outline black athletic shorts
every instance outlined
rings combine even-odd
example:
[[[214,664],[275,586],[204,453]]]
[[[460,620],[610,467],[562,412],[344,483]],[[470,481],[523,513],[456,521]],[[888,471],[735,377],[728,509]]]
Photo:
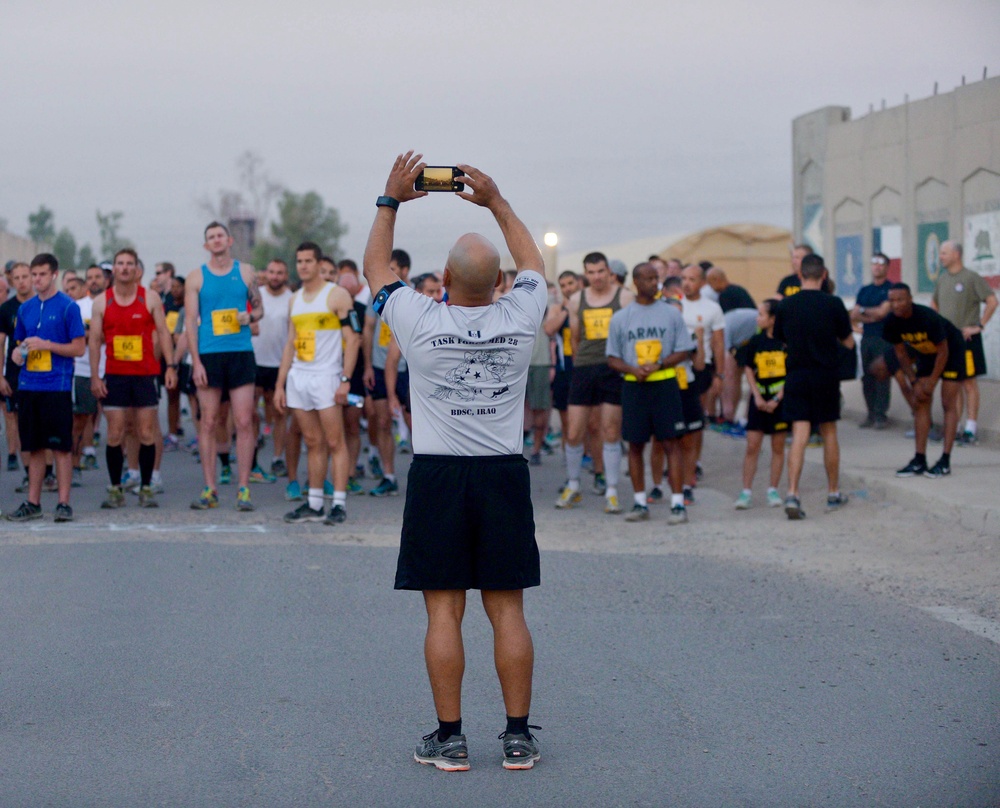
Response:
[[[840,384],[836,370],[816,369],[793,369],[787,371],[784,393],[785,416],[789,422],[808,421],[813,425],[838,421],[840,417]]]
[[[783,400],[774,412],[765,412],[758,409],[755,403],[755,399],[751,396],[749,402],[746,431],[757,431],[769,435],[790,431],[790,423],[785,417]]]
[[[192,369],[191,365],[182,362],[178,367],[177,371],[178,375],[178,381],[177,390],[181,393],[191,396],[196,395],[196,389],[192,377]]]
[[[200,358],[207,374],[207,387],[221,389],[225,392],[245,386],[255,384],[256,378],[256,366],[253,351],[238,351],[201,354]]]
[[[107,390],[107,396],[101,401],[105,409],[142,408],[157,407],[159,402],[157,387],[157,377],[150,375],[107,374],[104,380]]]
[[[574,366],[570,381],[567,404],[575,406],[597,406],[603,404],[621,405],[623,381],[620,374],[610,369],[606,364],[596,365]]]
[[[17,412],[17,399],[19,380],[19,371],[10,376],[4,376],[11,389],[12,395],[4,398],[7,412]]]
[[[676,378],[650,382],[624,382],[622,390],[622,437],[627,443],[644,444],[654,436],[658,442],[678,438],[685,433],[686,429],[680,393]]]
[[[362,398],[369,394],[365,387],[363,378],[364,374],[364,363],[359,355],[358,360],[355,365],[354,371],[351,377],[350,394],[356,395]]]
[[[268,367],[256,365],[255,386],[266,392],[272,392],[275,390],[279,369],[278,367]]]
[[[683,416],[685,424],[685,433],[691,433],[704,430],[705,425],[705,420],[704,411],[700,400],[700,396],[696,386],[690,386],[680,391]]]
[[[75,376],[73,381],[74,385],[73,392],[73,411],[74,415],[95,415],[98,411],[98,400],[93,394],[91,387],[91,378],[87,377]]]
[[[33,451],[50,450],[58,452],[71,452],[73,443],[72,438],[72,391],[34,391],[21,389],[18,393],[18,429],[22,451]]]
[[[395,588],[414,590],[516,590],[540,585],[540,564],[536,541],[527,460],[521,455],[467,457],[415,455],[409,470]]]
[[[569,389],[571,382],[573,365],[571,357],[564,358],[564,370],[557,369],[553,380],[551,384],[553,408],[560,412],[566,410],[568,406]]]
[[[697,371],[695,381],[695,386],[698,391],[699,395],[704,394],[711,387],[715,377],[716,367],[714,363],[707,363],[702,371]]]
[[[948,381],[959,382],[971,377],[967,371],[973,368],[974,359],[969,351],[961,351],[957,345],[954,351],[949,344],[949,355],[941,376],[941,381]],[[936,355],[919,355],[916,361],[916,374],[918,378],[928,377],[932,375],[936,361]]]
[[[965,341],[965,347],[964,362],[965,374],[964,378],[970,378],[985,375],[987,369],[981,334],[975,334]]]
[[[404,409],[410,413],[409,395],[408,371],[397,372],[397,379],[395,389],[396,395]],[[384,369],[374,367],[374,387],[370,394],[375,401],[388,399],[388,394],[386,386]]]

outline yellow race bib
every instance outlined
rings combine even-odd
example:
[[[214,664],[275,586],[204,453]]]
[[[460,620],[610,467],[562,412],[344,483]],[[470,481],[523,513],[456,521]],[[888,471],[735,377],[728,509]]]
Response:
[[[311,362],[315,361],[316,353],[316,332],[308,329],[296,332],[295,347],[297,357],[300,361],[307,362]]]
[[[380,324],[380,328],[378,342],[379,347],[384,348],[388,347],[390,344],[392,336],[391,330],[383,320]]]
[[[28,354],[26,364],[27,370],[34,372],[48,372],[52,370],[52,356],[50,351],[46,350],[31,350]]]
[[[586,340],[597,340],[606,339],[608,335],[610,322],[613,312],[610,307],[603,308],[583,309],[583,316],[584,331]]]
[[[239,333],[241,327],[238,320],[238,310],[234,308],[230,309],[216,310],[211,311],[213,336],[221,336],[235,334]]]
[[[573,354],[572,348],[571,333],[571,328],[565,328],[563,331],[563,353],[565,357],[571,357]]]
[[[755,358],[757,370],[757,378],[761,380],[777,378],[783,378],[786,374],[786,354],[782,351],[766,351],[757,354]]]
[[[138,362],[143,360],[143,352],[142,337],[138,335],[121,335],[113,337],[113,358],[119,361]]]
[[[165,314],[165,321],[169,331],[172,335],[175,331],[179,318],[179,311],[172,311]]]
[[[648,340],[640,340],[636,342],[635,347],[638,365],[656,364],[660,361],[662,348],[661,340],[653,339]]]

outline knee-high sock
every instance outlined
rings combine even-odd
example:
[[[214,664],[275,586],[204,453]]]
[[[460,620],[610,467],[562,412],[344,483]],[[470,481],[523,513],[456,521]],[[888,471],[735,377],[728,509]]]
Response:
[[[567,476],[570,481],[579,481],[581,475],[584,450],[583,443],[578,446],[574,446],[567,444],[565,448],[567,471]]]
[[[139,463],[140,469],[141,485],[145,487],[150,485],[155,461],[155,444],[140,444],[139,455]]]
[[[124,457],[121,445],[115,446],[108,445],[106,448],[106,462],[110,481],[113,486],[121,486],[122,471],[124,464]]]
[[[604,472],[607,485],[610,488],[617,488],[620,477],[620,472],[622,456],[622,450],[620,441],[616,441],[612,443],[604,443],[602,453],[604,464]]]

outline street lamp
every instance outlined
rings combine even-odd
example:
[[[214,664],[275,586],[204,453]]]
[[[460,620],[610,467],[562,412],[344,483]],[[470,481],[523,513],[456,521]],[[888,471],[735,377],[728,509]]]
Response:
[[[543,237],[543,242],[545,246],[544,255],[545,273],[547,280],[556,281],[558,273],[557,256],[558,235],[552,231],[547,231]]]

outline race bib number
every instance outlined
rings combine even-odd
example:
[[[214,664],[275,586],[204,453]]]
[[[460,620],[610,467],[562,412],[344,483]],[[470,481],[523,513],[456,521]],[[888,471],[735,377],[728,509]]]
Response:
[[[297,331],[295,342],[296,355],[299,360],[305,362],[311,362],[315,361],[316,353],[316,335],[315,331],[309,330]]]
[[[583,319],[585,338],[588,340],[598,340],[607,339],[610,321],[613,313],[611,308],[601,308],[599,309],[585,309],[583,312]]]
[[[122,335],[113,337],[113,358],[118,361],[137,362],[142,361],[143,357],[143,349],[141,336],[134,336]]]
[[[573,356],[571,336],[571,329],[567,328],[563,330],[563,356],[568,357]]]
[[[784,351],[766,351],[756,355],[757,378],[762,380],[776,378],[783,378],[786,374],[786,370],[785,361],[786,357]]]
[[[386,348],[390,345],[392,334],[391,330],[384,321],[380,323],[378,342],[379,347]]]
[[[662,345],[660,340],[654,339],[648,340],[640,340],[636,342],[635,347],[637,362],[640,366],[659,363],[661,357]]]
[[[238,311],[234,307],[233,309],[213,310],[211,314],[213,335],[220,336],[235,334],[239,333],[241,327],[238,320]]]
[[[26,362],[27,370],[34,372],[48,372],[52,370],[52,356],[50,351],[46,350],[31,350],[28,354]]]
[[[165,314],[165,320],[167,327],[171,334],[175,332],[179,317],[179,311],[172,311]]]
[[[686,390],[688,387],[688,381],[686,369],[684,367],[678,366],[676,369],[676,377],[678,384],[680,390]]]

